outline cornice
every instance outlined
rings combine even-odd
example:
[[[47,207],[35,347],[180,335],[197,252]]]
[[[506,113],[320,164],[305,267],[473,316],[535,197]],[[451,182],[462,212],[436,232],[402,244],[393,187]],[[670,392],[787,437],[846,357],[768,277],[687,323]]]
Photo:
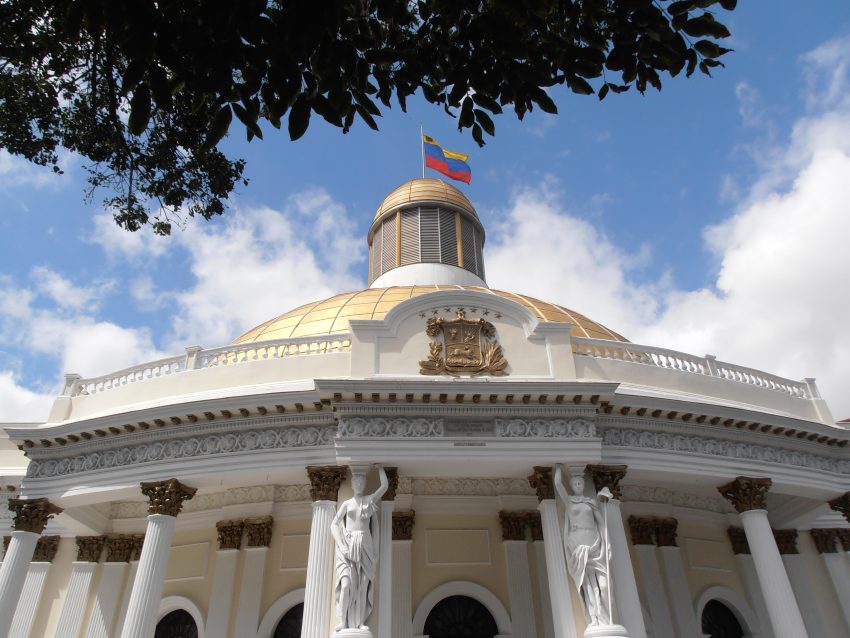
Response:
[[[596,406],[592,405],[577,406],[572,404],[540,403],[522,403],[523,391],[514,396],[513,404],[488,404],[485,397],[480,404],[469,401],[459,404],[455,400],[458,388],[453,388],[454,392],[449,394],[445,402],[440,402],[440,392],[432,393],[430,403],[407,403],[403,401],[374,403],[366,401],[359,403],[335,403],[334,408],[338,416],[345,417],[361,416],[365,418],[377,416],[467,416],[479,418],[484,417],[533,416],[567,418],[574,417],[595,418],[597,411]]]

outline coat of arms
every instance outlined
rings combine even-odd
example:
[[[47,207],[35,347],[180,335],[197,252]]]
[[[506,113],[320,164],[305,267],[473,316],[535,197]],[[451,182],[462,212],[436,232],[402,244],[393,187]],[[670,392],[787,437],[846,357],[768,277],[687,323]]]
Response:
[[[447,374],[457,376],[464,374],[475,376],[482,374],[489,374],[495,376],[505,376],[508,363],[495,337],[495,328],[493,324],[481,318],[473,320],[466,318],[463,310],[457,310],[457,319],[447,320],[441,317],[433,317],[427,320],[426,334],[431,337],[443,336],[443,344],[437,338],[431,342],[429,358],[420,361],[420,373],[428,375]]]

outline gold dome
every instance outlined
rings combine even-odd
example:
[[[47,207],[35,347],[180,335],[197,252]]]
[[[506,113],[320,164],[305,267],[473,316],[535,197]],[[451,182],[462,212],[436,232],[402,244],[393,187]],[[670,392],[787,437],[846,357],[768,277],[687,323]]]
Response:
[[[417,178],[406,182],[389,193],[379,206],[373,219],[373,223],[387,212],[395,209],[400,206],[417,202],[445,202],[453,205],[472,215],[477,220],[477,213],[468,198],[457,188],[439,179],[429,178]]]
[[[464,290],[489,294],[517,302],[534,313],[541,321],[571,322],[573,336],[628,342],[624,337],[580,314],[557,305],[544,302],[531,297],[482,287],[453,285],[449,286],[401,286],[371,289],[340,294],[327,299],[306,304],[255,327],[236,339],[234,343],[239,344],[295,337],[308,337],[348,333],[350,320],[372,320],[383,319],[392,308],[408,299],[440,290]]]

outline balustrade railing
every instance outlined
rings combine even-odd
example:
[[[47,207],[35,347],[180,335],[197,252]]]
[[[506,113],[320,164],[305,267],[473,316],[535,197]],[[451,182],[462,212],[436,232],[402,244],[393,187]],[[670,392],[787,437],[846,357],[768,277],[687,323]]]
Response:
[[[572,341],[575,354],[600,359],[618,360],[660,368],[720,378],[730,381],[756,386],[803,399],[814,399],[812,392],[807,381],[795,381],[745,367],[718,361],[712,356],[701,357],[667,349],[630,343],[574,337]]]
[[[70,387],[71,396],[82,395],[90,395],[132,383],[174,374],[185,370],[186,356],[179,355],[135,366],[116,372],[89,379],[79,379]]]

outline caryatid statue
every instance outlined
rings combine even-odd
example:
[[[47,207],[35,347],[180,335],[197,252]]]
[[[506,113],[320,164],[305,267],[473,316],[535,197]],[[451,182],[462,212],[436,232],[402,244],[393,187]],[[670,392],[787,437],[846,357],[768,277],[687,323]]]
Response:
[[[623,635],[621,626],[612,624],[610,581],[609,577],[610,549],[603,506],[612,495],[607,487],[602,489],[595,499],[584,495],[585,483],[583,471],[571,473],[570,486],[573,494],[569,496],[563,484],[562,469],[559,464],[555,469],[554,486],[565,507],[563,541],[569,573],[581,597],[588,629],[585,635],[597,635],[597,630],[604,630],[598,635]],[[602,628],[616,630],[611,634]]]
[[[377,519],[381,498],[388,488],[388,480],[383,467],[378,466],[380,485],[372,495],[364,495],[368,468],[352,468],[352,486],[354,495],[340,506],[333,520],[331,528],[336,545],[336,558],[335,565],[336,581],[334,593],[338,620],[336,632],[349,633],[344,630],[360,630],[364,635],[369,635],[366,623],[373,606],[374,585],[379,548],[379,525]]]

